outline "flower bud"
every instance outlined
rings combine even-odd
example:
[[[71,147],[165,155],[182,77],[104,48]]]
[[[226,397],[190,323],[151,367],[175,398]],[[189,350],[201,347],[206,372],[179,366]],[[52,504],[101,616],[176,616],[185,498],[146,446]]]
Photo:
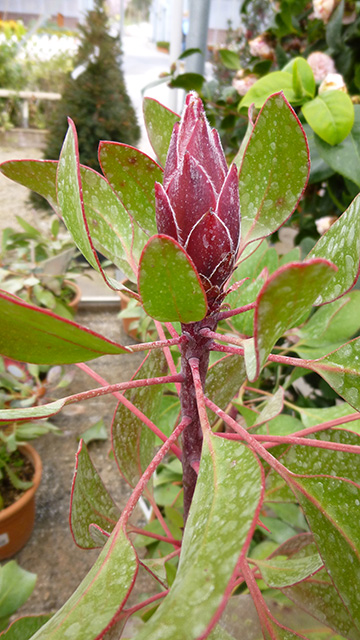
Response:
[[[184,248],[193,262],[207,291],[208,300],[215,300],[221,293],[223,286],[233,271],[240,238],[240,210],[237,169],[235,165],[228,169],[218,134],[215,129],[211,129],[207,121],[201,99],[191,92],[187,97],[180,123],[176,123],[173,130],[165,166],[163,184],[155,183],[156,217],[158,232],[170,236],[178,241]]]
[[[324,79],[321,83],[318,91],[319,95],[327,91],[336,90],[343,91],[341,92],[347,93],[347,88],[344,80],[341,74],[335,73],[329,73]]]
[[[319,51],[314,51],[308,56],[307,61],[311,68],[313,72],[315,81],[320,83],[329,73],[336,73],[335,65],[333,60],[330,56],[323,52]]]

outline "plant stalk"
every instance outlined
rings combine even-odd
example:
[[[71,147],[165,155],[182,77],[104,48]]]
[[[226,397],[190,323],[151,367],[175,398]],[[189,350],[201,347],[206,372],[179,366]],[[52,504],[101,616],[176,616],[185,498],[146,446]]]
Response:
[[[214,340],[202,335],[201,331],[205,328],[215,331],[217,325],[218,313],[205,317],[202,321],[189,324],[182,324],[182,334],[187,337],[187,341],[181,345],[181,373],[183,378],[180,395],[182,418],[188,417],[191,421],[182,433],[182,455],[184,498],[184,522],[186,522],[196,484],[198,471],[201,455],[203,436],[198,411],[195,389],[189,360],[195,357],[199,363],[199,371],[202,385],[204,389],[209,360],[209,354]]]

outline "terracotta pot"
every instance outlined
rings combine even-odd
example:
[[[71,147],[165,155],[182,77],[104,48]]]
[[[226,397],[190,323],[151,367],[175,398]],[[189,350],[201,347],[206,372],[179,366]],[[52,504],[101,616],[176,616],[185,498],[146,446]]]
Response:
[[[42,471],[42,465],[40,457],[36,450],[31,445],[27,444],[19,447],[20,451],[31,460],[35,470],[33,480],[33,486],[29,489],[14,503],[10,506],[0,511],[0,560],[11,557],[24,546],[30,537],[33,529],[35,517],[35,495],[40,483]]]

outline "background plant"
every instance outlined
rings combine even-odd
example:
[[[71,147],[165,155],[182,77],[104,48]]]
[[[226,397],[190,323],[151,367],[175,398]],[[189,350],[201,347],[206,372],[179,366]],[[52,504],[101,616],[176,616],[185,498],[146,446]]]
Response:
[[[359,196],[319,241],[303,263],[296,252],[283,258],[279,267],[264,240],[289,218],[305,188],[309,171],[308,147],[297,117],[281,93],[269,97],[255,121],[249,123],[247,140],[228,171],[216,134],[208,129],[198,97],[190,96],[179,127],[179,117],[152,100],[145,100],[145,120],[160,163],[123,144],[102,142],[98,153],[104,175],[80,165],[75,128],[71,121],[59,162],[28,161],[2,164],[2,172],[23,184],[34,184],[63,217],[85,257],[113,289],[124,288],[98,264],[98,248],[139,287],[129,293],[154,318],[160,340],[126,347],[2,292],[0,299],[4,332],[0,345],[1,353],[26,362],[55,364],[74,362],[101,386],[37,407],[0,411],[0,420],[27,420],[51,417],[67,404],[110,393],[120,400],[112,423],[112,448],[120,472],[134,491],[121,513],[100,480],[83,443],[78,450],[71,509],[71,529],[77,545],[86,548],[104,545],[92,570],[68,602],[33,638],[102,638],[115,623],[119,635],[132,615],[141,616],[136,632],[124,631],[136,638],[244,638],[244,613],[256,635],[260,626],[264,636],[284,638],[332,632],[351,639],[359,636],[358,574],[360,541],[357,520],[359,501],[359,338],[348,339],[359,329],[350,310],[358,305],[357,294],[351,291],[360,269]],[[118,355],[128,351],[149,351],[132,380],[110,386],[84,362],[102,354]],[[310,372],[329,383],[338,398],[331,407],[306,407],[292,403],[295,383]],[[138,603],[129,600],[137,575],[144,569],[154,578],[155,592]],[[130,518],[141,494],[152,509],[156,520],[140,531]],[[151,539],[150,558],[139,558],[135,545],[144,546],[144,537]],[[241,204],[241,233],[239,237],[238,197]],[[155,435],[164,444],[154,453]]]
[[[171,80],[171,85],[194,89],[200,93],[211,123],[218,128],[227,157],[233,159],[246,133],[247,108],[254,101],[258,109],[272,92],[283,90],[299,115],[307,134],[312,162],[309,183],[303,198],[290,223],[297,230],[296,244],[304,245],[303,253],[304,257],[319,236],[349,204],[358,192],[360,171],[358,126],[360,115],[358,103],[359,86],[359,48],[360,36],[359,8],[357,2],[321,3],[299,0],[295,2],[264,3],[257,0],[250,0],[241,5],[242,24],[239,30],[229,30],[226,45],[214,52],[213,76],[208,82],[201,76],[192,79],[192,74],[184,74]],[[334,72],[342,75],[344,85],[355,106],[353,112],[349,99],[336,93],[318,94],[319,86],[326,74],[320,80],[318,74],[324,63],[314,62],[315,82],[306,64],[307,59],[317,51],[332,63]],[[336,120],[337,135],[341,134],[337,141],[331,131]],[[300,109],[301,104],[310,124],[306,122]],[[339,108],[342,102],[347,102],[347,109]],[[288,75],[280,75],[280,70]]]
[[[2,245],[0,255],[0,281],[3,289],[39,306],[47,308],[64,317],[73,318],[75,310],[70,305],[77,293],[72,284],[83,269],[80,263],[76,262],[76,248],[70,235],[61,228],[61,223],[57,217],[53,218],[50,227],[50,233],[43,233],[38,229],[19,216],[16,218],[23,231],[18,231],[10,227],[5,228],[2,234]]]

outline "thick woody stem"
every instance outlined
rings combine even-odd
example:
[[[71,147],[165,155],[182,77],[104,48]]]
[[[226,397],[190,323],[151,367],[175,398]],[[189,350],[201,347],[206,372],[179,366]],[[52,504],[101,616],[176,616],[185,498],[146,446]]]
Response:
[[[210,316],[199,322],[182,325],[182,334],[187,337],[187,341],[181,345],[181,372],[183,379],[180,396],[182,418],[188,417],[191,421],[182,434],[182,452],[184,499],[184,517],[186,521],[195,488],[201,453],[203,437],[198,412],[196,396],[191,368],[189,362],[190,358],[197,358],[199,365],[199,371],[201,382],[204,389],[209,360],[209,354],[212,344],[212,339],[201,335],[201,330],[207,328],[214,330],[217,324],[217,315]]]

